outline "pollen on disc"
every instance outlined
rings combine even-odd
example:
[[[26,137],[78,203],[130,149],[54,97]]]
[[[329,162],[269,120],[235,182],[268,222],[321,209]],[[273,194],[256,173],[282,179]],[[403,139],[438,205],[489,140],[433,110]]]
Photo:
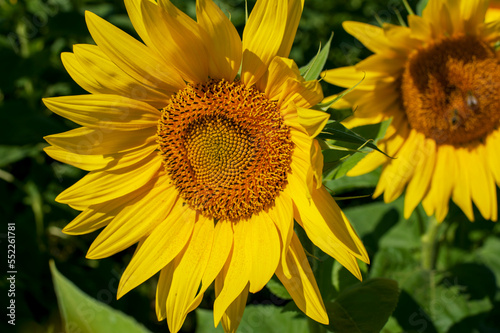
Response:
[[[204,84],[190,85],[172,97],[171,101],[162,111],[162,115],[158,127],[158,141],[165,168],[183,199],[194,209],[211,218],[235,221],[249,217],[273,205],[278,194],[286,185],[294,148],[289,129],[284,122],[276,102],[268,99],[265,95],[254,88],[249,88],[238,82],[228,82],[224,80],[211,80]]]
[[[476,36],[457,36],[452,38],[444,38],[415,51],[410,57],[406,65],[402,78],[401,85],[402,103],[411,127],[434,139],[439,144],[449,144],[457,146],[485,138],[489,133],[496,129],[500,120],[500,60],[496,52],[487,44]]]

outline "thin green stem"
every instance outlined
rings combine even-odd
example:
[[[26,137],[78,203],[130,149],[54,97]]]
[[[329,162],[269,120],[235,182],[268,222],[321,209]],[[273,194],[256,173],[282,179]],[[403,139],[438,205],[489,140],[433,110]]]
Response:
[[[418,207],[415,209],[417,218],[419,233],[422,237],[425,231],[425,227],[424,223],[425,223],[427,219],[427,214],[426,216],[424,212],[423,214],[421,207]]]
[[[402,0],[404,5],[406,9],[410,15],[415,15],[415,14],[412,9],[407,0]]]
[[[430,271],[434,269],[437,257],[437,243],[438,230],[440,225],[437,221],[434,216],[430,216],[428,220],[427,231],[423,234],[421,238],[422,246],[422,266],[424,270],[428,270]]]
[[[430,299],[432,300],[436,299],[436,275],[435,268],[437,259],[439,240],[438,242],[440,224],[434,216],[428,217],[426,232],[421,236],[422,250],[422,254],[421,263],[422,267],[429,275],[429,287]],[[430,303],[430,313],[431,318],[435,319],[436,314],[432,311],[434,310]]]

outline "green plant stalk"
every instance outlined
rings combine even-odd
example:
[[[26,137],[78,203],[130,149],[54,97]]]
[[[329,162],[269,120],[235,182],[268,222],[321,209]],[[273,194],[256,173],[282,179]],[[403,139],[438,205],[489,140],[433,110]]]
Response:
[[[422,246],[422,268],[429,271],[434,270],[437,256],[437,241],[438,231],[440,224],[432,215],[428,220],[427,231],[423,234],[421,238]]]
[[[431,299],[435,299],[436,287],[435,265],[436,265],[438,250],[438,232],[440,224],[433,215],[427,219],[427,229],[425,233],[421,236],[422,250],[422,254],[421,263],[422,267],[429,275],[429,290],[431,297]],[[429,314],[431,318],[436,319],[436,315],[433,311],[433,307],[429,303],[429,307],[431,311]]]

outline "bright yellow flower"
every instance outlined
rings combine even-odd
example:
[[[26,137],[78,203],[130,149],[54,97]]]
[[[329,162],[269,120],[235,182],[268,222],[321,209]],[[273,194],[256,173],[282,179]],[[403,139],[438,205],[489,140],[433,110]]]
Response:
[[[391,202],[401,195],[406,186],[404,214],[407,219],[421,200],[427,215],[435,214],[440,222],[447,215],[450,196],[472,222],[474,218],[472,202],[474,202],[484,218],[496,221],[498,216],[495,181],[500,184],[500,97],[500,73],[499,54],[493,47],[494,42],[500,40],[500,20],[483,23],[489,2],[482,0],[430,0],[421,17],[414,15],[408,15],[409,28],[387,24],[381,28],[358,22],[344,22],[344,28],[375,54],[353,66],[330,70],[325,73],[325,81],[344,87],[352,87],[366,74],[366,78],[355,91],[346,95],[347,102],[358,107],[354,115],[346,122],[349,127],[375,123],[392,118],[392,122],[380,145],[389,155],[398,157],[391,160],[376,152],[365,157],[348,175],[352,176],[368,173],[383,164],[383,169],[374,196],[384,195],[385,202]]]
[[[326,113],[309,109],[324,98],[318,81],[304,81],[293,61],[288,58],[303,7],[303,0],[258,0],[250,16],[241,40],[235,28],[212,0],[197,0],[197,21],[192,20],[168,1],[125,0],[128,14],[144,45],[92,13],[86,12],[87,25],[96,45],[74,45],[74,53],[63,53],[62,60],[70,75],[89,95],[48,98],[43,101],[54,112],[83,126],[74,130],[46,137],[51,146],[45,150],[51,157],[91,172],[55,199],[83,212],[63,230],[69,234],[84,234],[105,227],[90,247],[87,257],[94,259],[107,257],[138,243],[138,247],[119,284],[118,298],[160,271],[156,301],[157,319],[166,319],[172,332],[180,329],[188,313],[199,305],[206,290],[215,280],[214,324],[222,320],[225,331],[234,332],[241,318],[249,292],[259,292],[275,273],[303,312],[316,321],[327,324],[328,318],[318,288],[301,244],[293,228],[295,219],[315,244],[361,279],[357,258],[368,263],[368,256],[359,238],[321,181],[322,155],[315,137],[329,119]]]

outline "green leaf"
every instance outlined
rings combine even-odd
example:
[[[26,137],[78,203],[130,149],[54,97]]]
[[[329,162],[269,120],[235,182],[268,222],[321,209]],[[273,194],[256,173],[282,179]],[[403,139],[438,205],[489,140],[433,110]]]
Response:
[[[355,177],[343,177],[339,178],[334,176],[334,180],[329,180],[324,183],[325,187],[331,191],[334,195],[338,195],[340,193],[347,192],[359,189],[370,188],[375,188],[379,179],[380,174],[377,172],[371,172],[366,174]]]
[[[337,148],[335,140],[333,143],[325,143],[326,146],[330,148],[330,150],[323,150],[324,160],[324,168],[325,180],[335,180],[342,177],[360,161],[365,156],[368,151],[359,149],[360,140],[357,145],[347,142],[341,142],[342,147]],[[355,127],[351,130],[357,135],[363,137],[363,140],[372,140],[376,142],[385,136],[386,131],[392,120],[390,119],[380,123]]]
[[[339,122],[344,120],[354,114],[352,108],[343,108],[339,109],[333,108],[329,108],[325,110],[324,111],[330,114],[330,118],[328,119],[333,120]]]
[[[55,290],[62,318],[67,332],[98,333],[119,332],[136,333],[144,333],[149,332],[144,326],[125,314],[112,308],[107,305],[97,301],[83,292],[58,271],[53,261],[49,261]]]
[[[470,300],[460,292],[462,288],[458,281],[450,280],[446,280],[447,284],[438,285],[430,296],[430,301],[428,307],[433,322],[439,332],[448,332],[455,322],[457,323],[465,319],[488,311],[492,309],[492,305],[488,299],[486,298],[479,300]]]
[[[329,139],[334,140],[337,142],[342,142],[353,143],[359,145],[359,149],[365,146],[375,150],[389,157],[386,153],[381,150],[371,141],[366,139],[360,135],[353,131],[347,128],[339,122],[334,121],[327,124],[324,128],[319,137],[323,139]]]
[[[358,163],[367,153],[358,153],[342,152],[344,156],[340,159],[335,160],[331,162],[332,156],[339,155],[332,152],[340,152],[331,150],[329,151],[324,151],[323,154],[325,158],[324,167],[325,175],[324,180],[335,180],[342,177]]]
[[[314,109],[324,111],[326,112],[330,107],[347,94],[356,88],[365,78],[366,74],[364,74],[363,78],[353,86],[350,88],[337,95],[332,99],[322,103],[319,103],[312,108]]]
[[[288,333],[309,333],[307,321],[304,317],[298,316],[292,312],[281,312],[282,308],[269,305],[264,306],[260,305],[256,306],[250,305],[245,308],[242,320],[237,331],[240,332],[254,332],[277,333],[287,332]],[[198,324],[196,333],[214,333],[223,332],[221,323],[217,328],[213,328],[213,316],[212,311],[201,309],[196,310]]]
[[[0,168],[4,167],[10,164],[21,160],[27,157],[33,157],[42,151],[43,146],[44,147],[48,145],[44,144],[37,144],[39,145],[17,146],[12,146],[0,145],[0,156],[3,156],[0,160]]]
[[[196,333],[224,333],[224,331],[221,324],[220,323],[216,329],[214,326],[213,312],[210,310],[199,308],[197,309],[196,310],[196,314],[197,322]]]
[[[267,305],[265,306],[247,306],[238,330],[240,332],[255,332],[278,333],[286,332],[289,333],[304,333],[308,332],[307,320],[303,316],[298,316],[292,312],[282,312],[280,308],[275,306]]]
[[[500,255],[499,257],[500,249],[500,239],[496,236],[492,236],[487,238],[483,246],[477,251],[476,256],[478,257],[478,261],[488,266],[494,273],[497,281],[500,283]]]
[[[379,123],[359,126],[352,128],[352,131],[361,136],[367,139],[370,139],[376,142],[384,137],[387,130],[389,126],[392,121],[392,117],[391,119],[386,120]]]
[[[341,333],[345,332],[354,333],[378,333],[382,329],[397,305],[399,293],[397,281],[383,278],[377,278],[364,281],[340,293],[337,299],[333,302],[326,305],[330,320],[329,329],[334,332]]]
[[[280,298],[284,300],[291,300],[292,298],[286,289],[277,278],[273,276],[273,278],[267,283],[266,287],[275,295]]]
[[[417,3],[416,8],[416,12],[418,16],[422,16],[422,13],[426,6],[427,6],[428,0],[421,0]]]
[[[317,55],[305,66],[300,69],[300,73],[306,81],[314,80],[318,79],[319,76],[322,71],[327,60],[330,48],[331,41],[333,37],[333,32],[325,45],[322,50],[321,45],[320,46]]]
[[[401,214],[395,209],[395,205],[403,201],[399,199],[394,202],[387,204],[381,201],[373,202],[358,206],[349,207],[343,210],[344,212],[355,228],[358,234],[363,240],[364,244],[367,237],[373,237],[377,247],[379,246],[379,240],[402,219]],[[369,216],[370,223],[367,222]]]

